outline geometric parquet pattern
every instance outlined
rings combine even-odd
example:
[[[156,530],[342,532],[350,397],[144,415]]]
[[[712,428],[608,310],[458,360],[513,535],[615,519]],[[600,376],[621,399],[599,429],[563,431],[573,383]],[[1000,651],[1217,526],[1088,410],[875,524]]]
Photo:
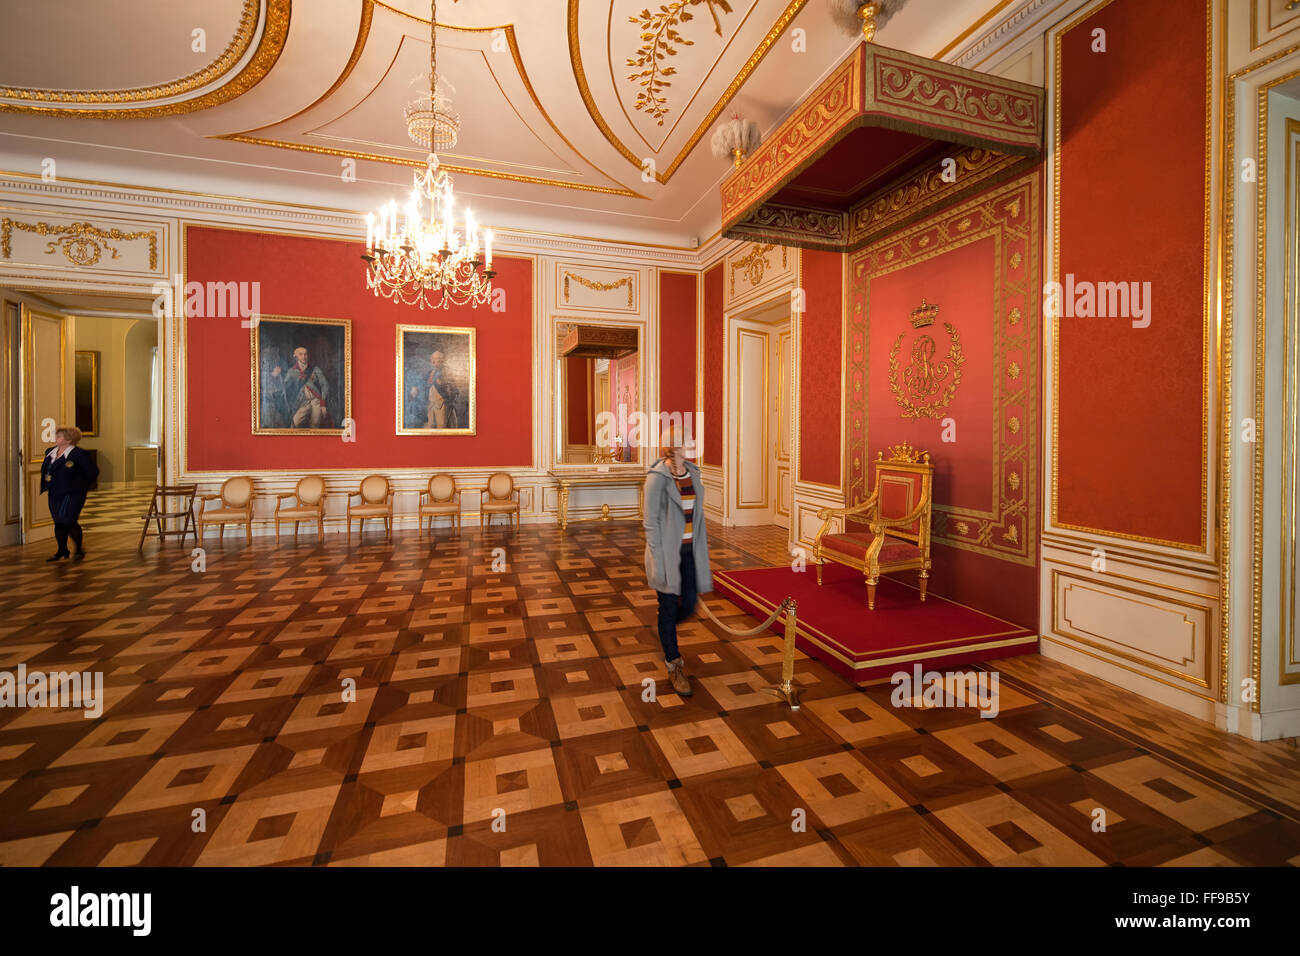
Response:
[[[970,708],[893,708],[888,683],[859,689],[802,654],[795,665],[804,707],[795,713],[761,690],[779,679],[781,642],[774,633],[735,640],[698,617],[680,628],[680,644],[696,693],[686,700],[670,693],[654,628],[656,597],[644,584],[640,525],[619,523],[564,535],[550,526],[432,538],[411,532],[298,539],[206,540],[206,568],[192,571],[190,548],[151,542],[137,555],[137,532],[87,534],[88,560],[47,566],[49,543],[6,551],[0,571],[0,671],[100,671],[106,680],[103,716],[59,709],[0,709],[0,865],[753,865],[1300,865],[1300,760],[1291,749],[1235,739],[1034,656],[1001,662],[1000,714],[989,721]],[[714,568],[739,568],[785,560],[784,531],[710,531]],[[708,596],[709,608],[735,628],[754,623],[724,598]]]

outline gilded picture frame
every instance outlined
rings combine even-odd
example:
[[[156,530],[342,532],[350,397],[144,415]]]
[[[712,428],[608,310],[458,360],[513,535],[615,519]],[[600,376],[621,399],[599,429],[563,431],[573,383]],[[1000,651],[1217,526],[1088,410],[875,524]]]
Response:
[[[352,412],[352,343],[351,320],[289,316],[260,316],[250,330],[252,397],[252,435],[348,435]]]
[[[396,328],[396,435],[455,436],[476,435],[476,328],[399,324]]]

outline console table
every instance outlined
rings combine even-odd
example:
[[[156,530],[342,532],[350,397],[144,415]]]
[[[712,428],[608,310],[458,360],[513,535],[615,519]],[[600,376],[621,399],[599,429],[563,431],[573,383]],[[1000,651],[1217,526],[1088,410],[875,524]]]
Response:
[[[624,513],[616,514],[608,502],[602,502],[599,514],[581,518],[570,518],[569,513],[570,490],[574,488],[606,488],[610,489],[632,487],[637,488],[637,501],[635,517],[644,519],[644,492],[645,472],[639,469],[602,472],[591,468],[575,469],[552,469],[547,472],[558,485],[558,519],[561,532],[566,531],[569,524],[584,521],[607,521],[622,517],[633,517],[630,505],[614,506]]]

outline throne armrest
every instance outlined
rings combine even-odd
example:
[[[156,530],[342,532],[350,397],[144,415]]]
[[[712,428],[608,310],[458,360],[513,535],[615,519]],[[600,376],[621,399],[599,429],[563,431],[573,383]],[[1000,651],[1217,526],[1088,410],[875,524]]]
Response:
[[[817,517],[822,519],[823,523],[815,537],[818,542],[829,528],[833,519],[837,517],[845,517],[866,512],[875,509],[877,505],[878,493],[873,492],[865,501],[856,506],[840,508],[823,508],[818,510]]]
[[[931,503],[928,496],[918,504],[912,511],[905,515],[897,518],[876,517],[870,524],[870,529],[873,533],[880,534],[887,528],[896,527],[903,527],[911,524],[921,518],[930,507]]]

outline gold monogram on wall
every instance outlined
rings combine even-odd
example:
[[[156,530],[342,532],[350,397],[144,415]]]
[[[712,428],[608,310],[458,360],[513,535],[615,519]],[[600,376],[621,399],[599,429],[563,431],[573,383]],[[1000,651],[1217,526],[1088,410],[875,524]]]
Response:
[[[899,375],[899,357],[907,332],[900,333],[890,353],[889,378],[890,388],[905,418],[928,418],[939,419],[951,403],[961,379],[961,373],[965,358],[958,333],[950,323],[944,323],[949,339],[949,348],[945,357],[936,360],[938,346],[931,335],[923,333],[914,338],[910,352],[910,362]],[[920,306],[911,312],[911,324],[915,330],[933,326],[940,308],[923,300]]]
[[[731,264],[731,292],[734,296],[736,289],[736,276],[742,272],[752,288],[762,284],[767,269],[771,267],[767,260],[767,254],[776,248],[776,244],[770,243],[755,247],[743,257]],[[784,244],[781,248],[781,269],[788,268],[788,249]]]
[[[563,294],[564,302],[568,305],[570,298],[570,281],[576,282],[585,288],[597,291],[611,291],[625,286],[627,290],[627,308],[631,310],[634,306],[634,290],[633,279],[630,275],[611,282],[601,282],[587,279],[581,276],[566,271],[563,276]]]
[[[46,255],[54,255],[57,248],[71,264],[85,267],[94,266],[101,258],[106,249],[114,259],[119,258],[119,251],[109,243],[142,239],[148,239],[150,270],[157,270],[157,235],[155,231],[124,232],[116,228],[105,230],[84,222],[63,226],[53,225],[45,222],[27,223],[6,218],[0,221],[0,251],[6,259],[11,258],[11,242],[14,229],[45,236],[60,237],[46,244]]]

